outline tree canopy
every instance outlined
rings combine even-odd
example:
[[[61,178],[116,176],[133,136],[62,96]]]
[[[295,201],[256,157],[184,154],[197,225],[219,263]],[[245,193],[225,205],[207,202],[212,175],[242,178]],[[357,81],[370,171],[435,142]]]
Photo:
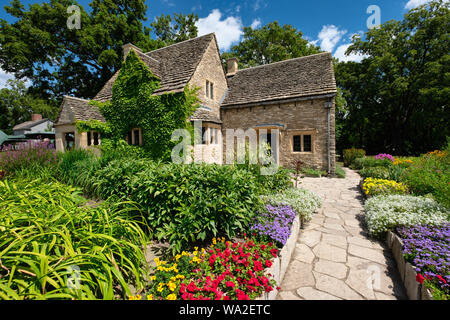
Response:
[[[277,21],[268,24],[260,28],[245,27],[243,31],[244,32],[243,39],[238,45],[232,47],[230,51],[223,54],[224,60],[233,57],[238,58],[240,66],[244,68],[257,66],[309,55],[321,52],[319,48],[310,44],[307,40],[303,38],[303,33],[290,25],[285,25],[281,26]]]
[[[450,132],[448,102],[450,98],[450,40],[449,36],[450,24],[449,2],[438,0],[412,10],[406,14],[403,21],[389,21],[376,28],[369,30],[365,35],[365,39],[356,36],[347,53],[359,53],[368,56],[360,63],[350,62],[338,64],[336,68],[336,79],[346,101],[346,109],[336,115],[342,130],[338,144],[339,149],[355,146],[366,149],[368,153],[389,152],[399,155],[418,154],[443,147]]]

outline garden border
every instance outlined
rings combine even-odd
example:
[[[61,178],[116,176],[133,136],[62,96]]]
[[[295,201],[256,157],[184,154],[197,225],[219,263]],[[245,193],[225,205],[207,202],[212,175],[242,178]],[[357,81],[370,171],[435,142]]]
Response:
[[[276,281],[278,287],[281,284],[283,280],[295,248],[300,231],[301,227],[300,216],[296,215],[291,227],[291,233],[286,243],[280,251],[279,256],[272,261],[273,263],[271,267],[265,270],[265,276],[269,277],[271,274]],[[268,293],[265,293],[261,296],[254,300],[275,300],[279,292],[274,288],[274,290]]]
[[[407,295],[410,300],[434,300],[430,291],[430,290],[421,284],[418,283],[416,279],[417,274],[415,270],[411,264],[404,259],[402,251],[404,244],[402,240],[396,234],[389,230],[386,237],[387,246],[391,249],[399,271],[402,281],[407,292]]]

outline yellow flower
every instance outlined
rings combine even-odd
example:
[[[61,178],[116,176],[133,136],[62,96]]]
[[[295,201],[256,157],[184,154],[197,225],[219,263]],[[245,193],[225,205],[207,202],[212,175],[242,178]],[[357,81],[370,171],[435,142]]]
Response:
[[[212,241],[212,242],[214,246],[217,242],[216,238],[213,238]]]
[[[142,298],[142,296],[140,295],[136,295],[135,299],[137,300],[141,300]]]
[[[135,300],[135,297],[133,296],[129,296],[129,300]]]
[[[166,299],[169,300],[176,300],[176,298],[177,298],[175,294],[172,294],[168,295]]]
[[[153,300],[153,296],[154,295],[151,294],[147,295],[147,300]]]
[[[169,290],[173,292],[176,288],[178,286],[173,282],[169,282],[168,285]]]
[[[155,281],[156,280],[156,276],[151,276],[151,281]]]

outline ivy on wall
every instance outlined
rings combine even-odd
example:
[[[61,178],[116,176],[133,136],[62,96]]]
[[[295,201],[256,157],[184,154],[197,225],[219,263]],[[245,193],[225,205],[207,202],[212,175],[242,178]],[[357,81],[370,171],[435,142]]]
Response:
[[[143,137],[143,149],[148,156],[153,159],[169,160],[172,148],[178,143],[171,141],[171,136],[175,129],[186,129],[192,132],[194,127],[188,120],[198,106],[197,89],[185,88],[184,92],[164,94],[160,96],[154,96],[153,92],[160,87],[160,81],[131,49],[112,88],[112,100],[104,103],[94,101],[90,104],[96,105],[106,120],[106,124],[96,120],[86,121],[77,121],[77,128],[80,132],[97,131],[102,134],[102,145],[105,140],[109,146],[121,143],[132,128],[141,128]]]

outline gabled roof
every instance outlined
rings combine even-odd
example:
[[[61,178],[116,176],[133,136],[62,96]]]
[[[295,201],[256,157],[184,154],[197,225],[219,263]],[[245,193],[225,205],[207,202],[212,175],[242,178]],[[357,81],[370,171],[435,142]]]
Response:
[[[0,146],[4,143],[18,142],[25,141],[26,138],[25,135],[8,135],[4,133],[4,132],[0,130]]]
[[[15,131],[22,130],[31,130],[33,127],[48,121],[52,121],[47,118],[44,119],[32,121],[27,121],[23,123],[17,125],[13,127],[14,132]]]
[[[64,96],[64,99],[60,111],[56,120],[55,125],[69,124],[73,124],[77,120],[83,121],[96,120],[103,122],[105,122],[105,119],[96,106],[89,105],[89,100],[82,99],[68,96]]]
[[[228,83],[229,89],[221,107],[232,107],[256,104],[263,102],[280,101],[295,98],[334,94],[337,92],[331,53],[328,52],[297,58],[257,67],[240,70],[235,75],[228,79]]]
[[[161,87],[154,92],[155,95],[161,95],[167,93],[179,92],[183,91],[186,86],[191,79],[195,71],[210,43],[215,37],[214,33],[203,36],[182,42],[181,42],[159,49],[145,53],[134,50],[138,56],[161,81]],[[119,70],[104,86],[94,99],[103,102],[112,99],[112,87],[119,74]]]
[[[222,124],[222,122],[217,116],[217,115],[212,112],[210,108],[201,106],[200,107],[196,109],[192,116],[188,119],[191,121],[197,121],[210,122],[220,124]]]

